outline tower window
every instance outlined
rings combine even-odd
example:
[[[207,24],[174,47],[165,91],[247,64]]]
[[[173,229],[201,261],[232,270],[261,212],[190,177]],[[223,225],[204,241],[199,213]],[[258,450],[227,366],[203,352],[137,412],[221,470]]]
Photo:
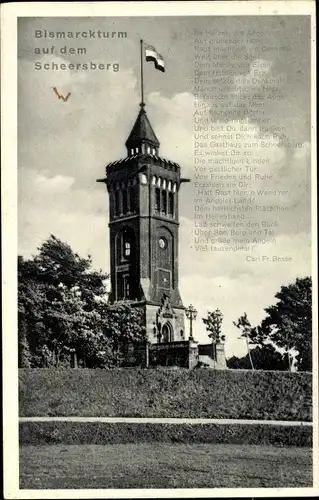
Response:
[[[130,297],[130,287],[129,276],[128,274],[124,274],[123,277],[123,298],[125,299],[129,299]]]
[[[132,248],[130,236],[126,233],[124,233],[123,235],[122,233],[121,252],[121,259],[128,260],[131,256]]]
[[[135,252],[134,254],[135,244],[134,246],[135,239],[134,230],[131,228],[126,228],[116,234],[116,265],[126,264],[130,264],[130,261],[134,258]]]
[[[124,257],[129,257],[131,254],[131,245],[129,241],[125,241],[124,244]]]
[[[160,190],[161,189],[157,188],[155,190],[155,212],[160,212]]]
[[[141,183],[142,184],[144,185],[148,183],[148,179],[146,174],[142,173],[140,177]]]
[[[122,194],[123,210],[123,214],[126,214],[128,211],[128,204],[127,191],[125,188],[122,190]]]
[[[136,190],[134,186],[131,186],[129,189],[129,195],[130,207],[130,211],[134,213],[137,209],[137,198],[136,200],[137,195]]]
[[[147,153],[150,154],[151,149],[150,148],[148,145],[147,149]]]
[[[164,189],[161,194],[162,194],[161,199],[161,212],[165,214],[167,213],[167,193]]]
[[[168,212],[170,216],[173,216],[174,214],[174,194],[171,192],[169,192],[168,199]]]
[[[115,216],[118,216],[120,213],[120,194],[118,190],[115,191],[114,200],[114,212]]]
[[[152,154],[155,155],[156,153],[156,152],[155,148],[152,148]]]
[[[137,147],[136,146],[135,152],[138,153],[139,152],[139,148]]]
[[[134,149],[132,147],[131,152],[132,157],[134,154]]]

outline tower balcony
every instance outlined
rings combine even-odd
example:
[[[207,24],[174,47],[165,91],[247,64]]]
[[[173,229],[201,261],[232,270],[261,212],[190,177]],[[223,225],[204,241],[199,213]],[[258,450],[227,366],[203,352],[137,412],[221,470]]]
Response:
[[[145,153],[136,153],[127,157],[110,163],[106,165],[106,174],[112,173],[123,168],[129,168],[138,165],[139,167],[143,167],[143,164],[152,165],[166,169],[180,175],[181,168],[180,165],[175,162],[166,159],[153,154]]]

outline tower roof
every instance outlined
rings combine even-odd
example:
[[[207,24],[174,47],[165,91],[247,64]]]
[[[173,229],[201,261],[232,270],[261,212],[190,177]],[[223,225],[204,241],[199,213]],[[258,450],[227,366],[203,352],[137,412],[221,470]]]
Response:
[[[143,102],[141,105],[141,109],[138,115],[131,132],[125,144],[127,148],[133,147],[142,143],[146,143],[156,148],[158,148],[160,144],[156,136],[148,118],[146,113]]]

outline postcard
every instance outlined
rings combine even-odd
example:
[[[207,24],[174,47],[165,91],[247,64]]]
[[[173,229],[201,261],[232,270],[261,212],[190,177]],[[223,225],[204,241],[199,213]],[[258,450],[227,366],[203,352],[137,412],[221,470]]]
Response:
[[[318,311],[317,307],[315,49],[315,10],[313,1],[181,2],[34,3],[6,4],[2,7],[2,129],[4,144],[2,175],[3,278],[4,472],[6,498],[116,498],[314,496],[318,491]]]

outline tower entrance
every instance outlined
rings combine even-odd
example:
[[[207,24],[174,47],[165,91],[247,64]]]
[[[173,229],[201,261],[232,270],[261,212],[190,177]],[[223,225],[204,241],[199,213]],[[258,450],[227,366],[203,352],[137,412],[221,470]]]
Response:
[[[172,327],[170,323],[165,323],[162,328],[162,333],[161,338],[163,343],[168,343],[173,342],[173,336]]]

